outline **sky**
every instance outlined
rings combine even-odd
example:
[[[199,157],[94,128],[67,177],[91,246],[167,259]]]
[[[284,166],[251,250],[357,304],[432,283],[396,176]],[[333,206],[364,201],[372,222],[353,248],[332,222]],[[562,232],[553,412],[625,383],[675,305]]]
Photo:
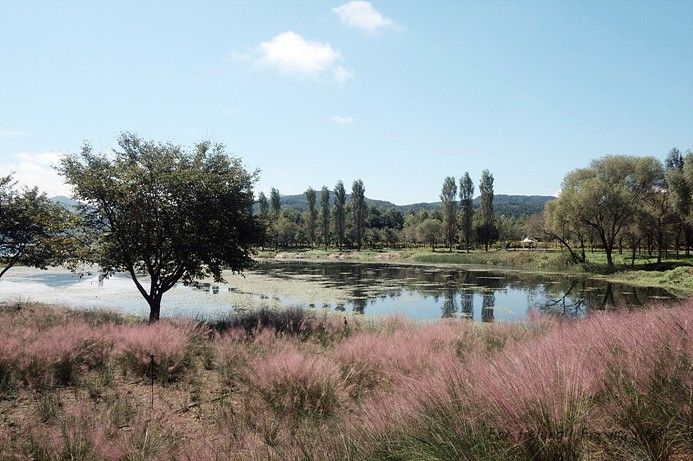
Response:
[[[191,146],[205,139],[223,143],[251,169],[261,169],[258,191],[277,187],[283,195],[344,181],[347,188],[358,177],[364,180],[367,196],[401,204],[437,200],[444,178],[470,172],[476,183],[484,167],[494,173],[496,194],[556,194],[566,173],[606,154],[654,155],[662,159],[673,146],[693,149],[693,1],[623,2],[379,1],[183,2],[129,1],[107,2],[0,0],[0,173],[14,172],[18,180],[54,195],[70,193],[51,167],[62,155],[76,153],[86,140],[98,151],[110,151],[120,130],[134,131],[147,138]]]

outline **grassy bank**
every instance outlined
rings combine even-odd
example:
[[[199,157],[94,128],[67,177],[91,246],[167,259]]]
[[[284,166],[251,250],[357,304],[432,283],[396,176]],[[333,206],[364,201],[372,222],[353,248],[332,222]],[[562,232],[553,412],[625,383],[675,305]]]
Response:
[[[592,276],[616,282],[649,287],[658,287],[667,289],[682,297],[693,296],[693,257],[666,258],[658,265],[655,257],[638,256],[632,266],[630,258],[626,253],[613,255],[616,272],[608,273],[605,254],[601,252],[587,253],[587,261],[583,264],[574,264],[565,252],[557,250],[552,251],[540,250],[529,251],[523,250],[505,251],[501,250],[462,252],[435,251],[420,249],[412,249],[372,251],[347,251],[341,252],[317,249],[309,250],[277,251],[262,251],[257,255],[260,259],[275,260],[294,260],[324,262],[352,262],[398,264],[416,264],[438,266],[446,266],[455,265],[476,268],[489,268],[501,270],[516,270],[535,273],[558,273],[570,275]]]
[[[396,318],[365,324],[354,319],[311,315],[304,311],[250,313],[211,324],[165,320],[153,326],[105,313],[80,313],[38,306],[5,306],[0,313],[0,448],[2,459],[142,460],[146,459],[239,460],[265,459],[514,460],[640,459],[681,460],[693,457],[693,302],[679,307],[597,315],[581,321],[562,323],[545,318],[526,323],[480,325],[465,321],[412,324]]]

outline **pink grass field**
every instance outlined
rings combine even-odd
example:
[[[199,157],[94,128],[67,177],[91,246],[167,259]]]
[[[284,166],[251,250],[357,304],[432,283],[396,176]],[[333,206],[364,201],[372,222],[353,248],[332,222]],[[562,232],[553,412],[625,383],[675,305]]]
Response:
[[[674,307],[652,306],[645,310],[591,314],[587,319],[565,322],[537,316],[527,323],[481,325],[462,320],[420,324],[393,318],[374,323],[354,318],[346,328],[340,319],[323,314],[306,314],[300,329],[291,334],[264,330],[221,329],[189,321],[162,321],[153,325],[104,313],[82,313],[44,306],[5,306],[0,311],[0,460],[258,460],[262,459],[521,460],[676,460],[693,459],[693,300]]]

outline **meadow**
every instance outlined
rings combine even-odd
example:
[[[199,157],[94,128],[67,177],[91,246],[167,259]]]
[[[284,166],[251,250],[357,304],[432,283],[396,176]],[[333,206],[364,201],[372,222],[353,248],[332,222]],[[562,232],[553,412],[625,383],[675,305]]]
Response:
[[[107,312],[77,311],[41,305],[5,304],[0,312],[0,460],[229,460],[313,460],[576,460],[587,459],[684,460],[693,457],[693,300],[673,307],[656,306],[632,311],[595,313],[584,320],[564,321],[536,314],[529,322],[478,324],[461,320],[414,323],[395,317],[378,320],[355,316],[344,317],[307,310],[259,310],[209,323],[186,320],[162,320],[153,324]]]

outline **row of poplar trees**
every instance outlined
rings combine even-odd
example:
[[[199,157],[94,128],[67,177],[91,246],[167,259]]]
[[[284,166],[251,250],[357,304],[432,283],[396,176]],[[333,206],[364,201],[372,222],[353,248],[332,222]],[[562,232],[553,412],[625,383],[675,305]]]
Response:
[[[318,242],[318,232],[326,249],[331,243],[334,235],[335,244],[341,252],[346,242],[347,214],[347,193],[343,183],[340,179],[331,192],[325,185],[320,192],[320,207],[318,211],[317,200],[318,192],[310,186],[305,193],[308,209],[306,217],[306,224],[309,242]],[[350,199],[352,223],[355,232],[354,243],[357,250],[361,250],[364,241],[366,213],[367,213],[364,184],[360,178],[353,182]],[[269,233],[274,245],[278,246],[276,235],[272,237],[281,216],[281,198],[278,189],[272,187],[269,200],[262,191],[258,197],[259,215],[267,224],[270,231]]]
[[[440,197],[442,206],[444,239],[449,251],[458,244],[469,251],[473,244],[473,237],[488,250],[489,245],[498,239],[498,231],[494,221],[493,199],[494,195],[494,177],[486,168],[482,173],[479,183],[480,201],[479,213],[480,219],[476,229],[473,228],[474,216],[474,185],[469,173],[465,172],[459,181],[459,202],[457,201],[458,193],[457,180],[451,176],[445,178]]]

